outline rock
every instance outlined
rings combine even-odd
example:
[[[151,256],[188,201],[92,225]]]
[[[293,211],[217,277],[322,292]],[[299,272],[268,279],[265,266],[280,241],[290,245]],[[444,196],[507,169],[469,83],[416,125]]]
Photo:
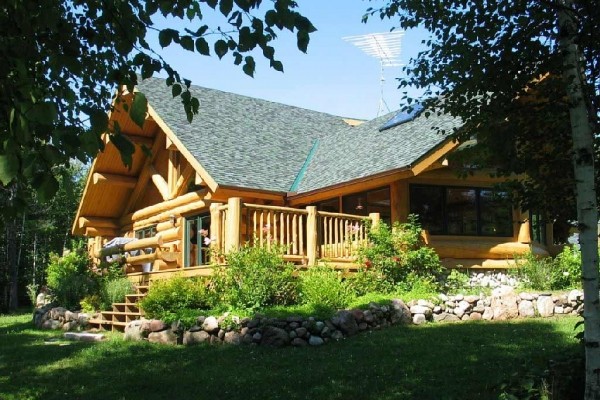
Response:
[[[254,343],[260,343],[260,342],[262,339],[262,334],[259,332],[257,332],[252,335],[252,339]]]
[[[247,344],[252,344],[253,342],[253,336],[249,334],[245,334],[242,339],[242,343]]]
[[[69,311],[65,311],[64,319],[65,317],[65,322],[76,321],[78,320],[78,313]]]
[[[477,303],[480,299],[480,297],[476,295],[469,295],[464,297],[464,301],[469,302],[467,303],[473,304]]]
[[[411,315],[412,314],[422,314],[427,318],[431,316],[432,314],[432,310],[425,306],[415,305],[410,308]],[[414,323],[414,318],[413,321]]]
[[[288,325],[291,330],[292,328],[292,330],[297,328],[301,326],[299,322],[290,322]]]
[[[307,329],[303,327],[300,327],[295,330],[295,331],[298,337],[302,338],[306,336],[308,332],[308,330]]]
[[[444,294],[439,294],[438,297],[442,302],[445,302],[449,300],[448,296]]]
[[[204,330],[209,333],[214,333],[214,334],[218,333],[219,329],[219,327],[217,319],[213,316],[208,316],[204,321],[202,325],[203,330]],[[250,322],[248,326],[250,327]]]
[[[235,345],[239,345],[241,341],[241,336],[238,332],[234,331],[230,331],[225,333],[223,340],[225,343]]]
[[[438,314],[442,312],[442,308],[439,306],[435,306],[432,310],[434,314]]]
[[[296,338],[291,341],[291,345],[297,347],[303,347],[307,345],[308,344],[304,339],[298,338]]]
[[[562,314],[566,313],[564,311],[564,307],[560,306],[555,306],[554,309],[554,314]]]
[[[209,335],[206,331],[200,330],[198,331],[188,331],[184,333],[183,338],[183,344],[186,345],[193,345],[201,343],[208,342],[210,339],[210,333]]]
[[[554,311],[554,303],[551,296],[547,295],[540,295],[537,300],[537,308],[538,312],[541,317],[548,317],[553,315]]]
[[[350,311],[342,310],[337,313],[332,319],[332,321],[345,335],[350,336],[356,334],[358,330],[358,325],[353,314]]]
[[[401,323],[405,324],[409,324],[412,322],[412,318],[410,310],[406,304],[402,300],[398,299],[392,299],[391,303],[391,307],[395,316]]]
[[[50,310],[50,318],[53,320],[64,320],[64,318],[65,314],[68,310],[62,307],[55,307]]]
[[[454,300],[458,302],[464,300],[464,295],[460,294],[456,294],[458,295],[454,296]]]
[[[148,328],[150,332],[159,332],[167,329],[168,328],[166,324],[163,321],[154,319],[149,321],[149,325]]]
[[[573,308],[571,307],[565,307],[564,309],[564,313],[567,314],[568,314],[573,312]]]
[[[470,320],[481,320],[482,318],[482,314],[477,312],[472,312],[469,316]]]
[[[492,320],[494,317],[494,313],[491,307],[485,307],[484,311],[482,315],[482,319],[485,320]]]
[[[464,314],[461,318],[462,321],[466,321],[470,320],[470,316],[468,314]]]
[[[413,315],[413,322],[415,325],[419,325],[424,324],[427,320],[424,314],[420,313],[418,313]]]
[[[445,313],[438,314],[434,314],[432,319],[436,322],[450,322],[459,321],[460,319],[456,315],[443,312]]]
[[[481,305],[480,305],[473,307],[472,312],[474,312],[482,314],[485,310],[485,306]]]
[[[368,323],[372,323],[374,319],[373,313],[369,310],[365,310],[363,314],[364,320],[364,321]]]
[[[318,336],[314,335],[309,338],[309,342],[308,343],[312,346],[319,346],[323,344],[324,344],[324,339]]]
[[[454,309],[454,313],[457,317],[462,318],[466,311],[459,307],[458,307]]]
[[[197,325],[194,325],[188,329],[190,330],[188,331],[192,332],[196,332],[202,330],[202,328],[201,327]]]
[[[275,347],[281,347],[286,346],[290,342],[290,338],[285,330],[281,328],[270,326],[268,326],[263,329],[262,336],[261,345]]]
[[[344,336],[342,332],[338,330],[336,330],[331,333],[331,339],[335,340],[339,340],[344,338]]]
[[[167,329],[157,332],[151,332],[148,336],[148,341],[152,343],[156,343],[173,345],[177,345],[177,335],[170,330],[171,329]]]
[[[519,297],[523,300],[532,301],[534,299],[532,295],[530,293],[522,292],[520,294],[519,292]]]
[[[354,317],[355,321],[358,323],[362,322],[364,319],[364,313],[362,310],[358,309],[354,309],[350,311]]]
[[[582,300],[583,298],[583,292],[579,290],[575,289],[570,291],[567,297],[569,303],[575,303],[579,300]]]
[[[535,315],[535,311],[534,306],[532,301],[528,300],[523,300],[519,303],[518,308],[520,317],[534,317]]]
[[[78,325],[77,321],[67,321],[69,322],[65,322],[62,326],[62,330],[66,332],[76,329]]]
[[[142,320],[136,320],[129,322],[126,326],[124,330],[124,341],[141,341],[144,337],[141,330],[142,326]]]
[[[294,339],[294,338],[298,337],[298,336],[295,330],[291,330],[291,332],[290,330],[288,334],[290,338],[290,339]]]
[[[64,334],[65,339],[70,340],[88,342],[98,342],[104,340],[105,336],[103,334],[99,334],[84,332],[68,332]]]
[[[465,300],[463,300],[458,303],[458,308],[462,309],[464,312],[468,311],[471,307],[471,303]]]
[[[517,318],[519,314],[518,305],[517,303],[518,297],[515,293],[513,288],[509,286],[502,286],[493,290],[492,297],[491,307],[493,311],[493,319],[498,320],[503,320]]]
[[[364,331],[368,329],[368,324],[365,322],[361,322],[358,326],[359,331]]]
[[[223,340],[226,333],[226,331],[222,329],[219,329],[217,333],[217,337],[221,340]]]

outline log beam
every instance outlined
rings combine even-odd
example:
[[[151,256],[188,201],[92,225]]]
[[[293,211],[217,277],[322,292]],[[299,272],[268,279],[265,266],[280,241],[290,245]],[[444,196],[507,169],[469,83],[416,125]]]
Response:
[[[165,201],[170,200],[170,196],[169,185],[165,180],[156,170],[152,164],[147,167],[149,170],[150,175],[151,173],[151,178],[154,184]]]
[[[119,231],[115,229],[105,228],[86,227],[85,230],[85,236],[90,237],[99,237],[97,236],[106,237],[115,237],[119,236]]]
[[[78,218],[78,224],[80,228],[85,228],[89,227],[98,228],[108,228],[118,230],[120,227],[116,220],[110,218],[92,217],[82,217],[84,216]]]
[[[132,176],[123,175],[115,174],[94,172],[92,178],[94,184],[96,185],[103,184],[115,186],[119,186],[128,188],[133,189],[137,182],[137,178]]]
[[[191,180],[194,176],[194,170],[190,163],[184,169],[180,176],[178,178],[172,193],[171,192],[171,197],[174,198],[183,194],[183,193],[188,187]]]

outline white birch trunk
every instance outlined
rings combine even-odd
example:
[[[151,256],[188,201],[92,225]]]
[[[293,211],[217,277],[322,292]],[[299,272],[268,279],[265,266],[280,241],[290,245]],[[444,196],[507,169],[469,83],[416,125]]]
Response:
[[[598,271],[598,213],[596,199],[594,165],[594,151],[593,136],[585,101],[583,87],[585,80],[583,76],[578,48],[575,42],[577,31],[577,22],[573,13],[568,10],[572,7],[572,0],[563,0],[561,5],[565,7],[558,10],[558,18],[560,37],[560,47],[563,59],[563,76],[569,101],[570,120],[573,144],[573,157],[576,186],[577,212],[582,260],[582,276],[584,296],[584,315],[586,367],[585,376],[585,400],[600,400],[600,313]]]

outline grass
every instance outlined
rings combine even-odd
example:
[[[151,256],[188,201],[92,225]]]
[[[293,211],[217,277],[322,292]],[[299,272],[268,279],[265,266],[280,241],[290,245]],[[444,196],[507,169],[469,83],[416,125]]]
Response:
[[[98,344],[47,342],[60,337],[62,333],[34,330],[30,322],[30,315],[0,316],[0,400],[45,399],[163,399],[167,398],[226,399],[487,399],[498,398],[498,384],[524,365],[544,367],[549,359],[560,354],[570,356],[580,351],[574,337],[575,318],[522,320],[510,322],[478,322],[451,324],[432,324],[421,326],[397,326],[369,333],[318,348],[291,348],[275,349],[247,346],[220,346],[172,347],[122,341],[119,336],[111,336],[109,341]]]

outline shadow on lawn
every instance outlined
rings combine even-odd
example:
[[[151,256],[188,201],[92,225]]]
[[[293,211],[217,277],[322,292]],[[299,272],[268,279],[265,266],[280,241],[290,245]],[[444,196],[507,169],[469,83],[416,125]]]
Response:
[[[294,348],[274,349],[244,346],[222,346],[172,347],[114,341],[88,346],[67,346],[63,348],[34,347],[27,336],[16,343],[25,365],[23,371],[12,371],[10,385],[5,389],[0,389],[0,398],[24,398],[63,399],[68,392],[70,399],[155,399],[178,398],[213,399],[490,399],[498,397],[497,385],[525,364],[545,366],[548,359],[560,354],[577,352],[577,344],[572,338],[572,328],[577,320],[572,319],[560,322],[536,320],[515,323],[467,323],[418,327],[395,327],[362,335],[318,348]],[[5,367],[0,358],[0,375]]]

